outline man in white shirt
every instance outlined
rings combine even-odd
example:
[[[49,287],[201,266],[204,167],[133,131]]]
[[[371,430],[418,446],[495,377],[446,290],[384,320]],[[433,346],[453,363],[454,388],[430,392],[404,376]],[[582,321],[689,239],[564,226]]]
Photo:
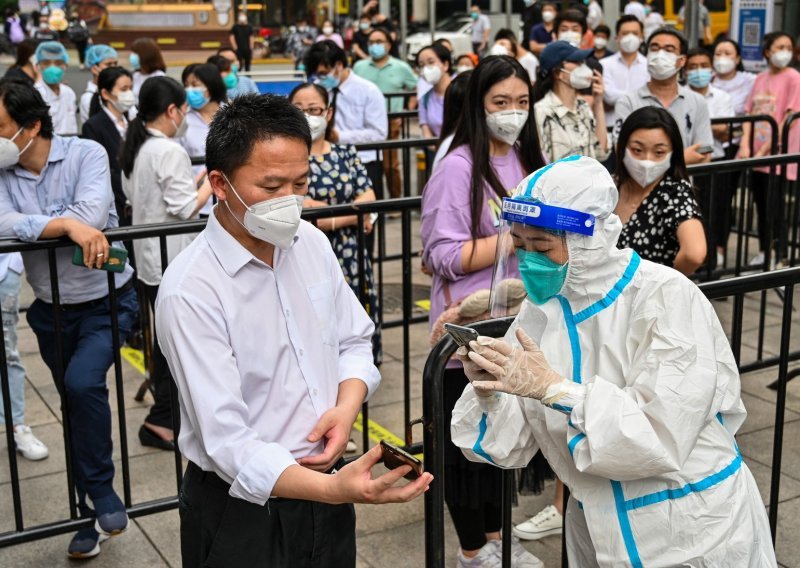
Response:
[[[69,61],[68,55],[63,45],[56,41],[47,41],[39,44],[35,52],[35,57],[40,75],[40,79],[34,84],[49,108],[53,123],[54,132],[59,135],[78,134],[77,119],[77,97],[73,89],[62,83],[63,77]]]
[[[647,70],[647,58],[638,51],[644,40],[643,31],[643,25],[634,15],[624,15],[616,22],[616,41],[619,48],[618,52],[601,60],[605,85],[604,104],[607,125],[614,126],[616,118],[614,112],[614,108],[618,100],[625,94],[643,87],[651,79]]]
[[[156,319],[160,342],[178,387],[181,411],[179,446],[189,462],[180,495],[182,555],[184,566],[355,567],[355,520],[352,502],[382,503],[408,501],[422,494],[433,478],[427,473],[403,487],[392,486],[411,469],[406,465],[373,480],[368,470],[382,457],[378,446],[353,463],[340,467],[351,427],[364,400],[377,388],[380,378],[371,355],[373,324],[344,280],[339,264],[324,233],[299,218],[302,200],[307,191],[310,133],[305,116],[283,97],[244,95],[220,110],[209,131],[206,146],[206,163],[212,188],[219,201],[204,231],[169,265],[163,277],[156,306]]]
[[[79,107],[81,122],[84,123],[89,119],[89,115],[92,98],[97,91],[97,80],[100,72],[109,67],[115,67],[119,65],[118,60],[118,55],[115,49],[107,45],[101,44],[96,44],[89,47],[86,52],[86,62],[92,74],[92,79],[87,82],[87,86],[85,92],[81,95]]]
[[[332,105],[334,109],[334,127],[329,138],[330,142],[344,144],[355,144],[384,141],[388,139],[387,103],[383,94],[375,84],[355,74],[348,66],[346,53],[330,39],[314,44],[306,54],[304,62],[308,76],[316,75],[316,83],[332,93]],[[359,157],[367,171],[378,199],[383,199],[383,170],[380,152],[373,150],[359,152]]]

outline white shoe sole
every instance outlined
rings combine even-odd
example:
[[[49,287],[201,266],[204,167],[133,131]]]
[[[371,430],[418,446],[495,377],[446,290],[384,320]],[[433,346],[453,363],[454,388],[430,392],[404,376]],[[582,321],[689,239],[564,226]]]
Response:
[[[85,553],[77,552],[72,553],[68,552],[67,555],[69,558],[76,559],[87,559],[95,557],[99,555],[101,551],[100,544],[109,538],[106,534],[100,533],[98,541],[94,548],[90,551]]]
[[[24,458],[29,461],[39,461],[45,459],[49,456],[49,452],[42,455],[32,455],[28,454],[24,451],[17,449],[17,453],[21,455]]]
[[[558,535],[562,533],[562,527],[551,529],[544,531],[534,533],[520,530],[516,527],[512,527],[512,534],[522,540],[530,541],[531,540],[538,540],[545,537],[553,535]]]

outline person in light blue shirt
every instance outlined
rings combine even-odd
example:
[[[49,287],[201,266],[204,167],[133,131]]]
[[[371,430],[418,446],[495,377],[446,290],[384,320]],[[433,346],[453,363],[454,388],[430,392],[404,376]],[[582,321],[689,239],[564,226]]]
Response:
[[[217,55],[209,58],[206,63],[215,64],[219,69],[227,90],[227,95],[230,100],[236,97],[245,94],[259,94],[258,88],[253,80],[249,77],[239,74],[238,61],[236,53],[232,48],[223,48],[218,51]]]
[[[127,529],[128,521],[125,507],[113,489],[114,469],[112,458],[111,414],[105,377],[114,359],[113,333],[118,331],[120,344],[131,329],[138,307],[128,264],[115,277],[118,330],[112,329],[110,315],[109,280],[107,272],[99,270],[109,258],[110,246],[102,230],[119,225],[111,185],[108,159],[105,149],[94,141],[56,136],[47,106],[36,89],[12,80],[0,80],[0,235],[30,242],[45,239],[68,238],[83,251],[84,266],[72,265],[73,247],[61,247],[55,250],[60,328],[55,326],[48,251],[22,252],[26,273],[36,298],[27,311],[27,320],[36,335],[40,352],[52,373],[68,419],[72,471],[81,517],[97,519],[93,525],[78,532],[71,541],[67,553],[76,559],[97,556],[100,542]]]

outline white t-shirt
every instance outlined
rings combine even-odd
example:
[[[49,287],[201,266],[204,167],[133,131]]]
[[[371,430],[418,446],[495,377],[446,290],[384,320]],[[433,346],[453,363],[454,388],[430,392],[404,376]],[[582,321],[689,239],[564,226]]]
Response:
[[[532,84],[536,82],[536,78],[537,72],[539,66],[539,62],[536,56],[530,52],[526,52],[522,57],[518,59],[519,62],[528,72]]]
[[[59,93],[57,94],[47,85],[42,80],[35,82],[34,86],[40,93],[44,101],[49,107],[49,111],[52,118],[54,133],[60,135],[73,135],[78,134],[77,117],[77,97],[75,92],[68,86],[63,83],[59,85]]]
[[[81,123],[85,123],[89,118],[90,107],[93,96],[98,90],[97,85],[92,81],[88,81],[85,92],[81,95],[79,107]]]
[[[149,78],[159,76],[166,76],[165,72],[160,70],[156,70],[149,74],[144,74],[139,71],[134,71],[132,81],[132,89],[137,99],[137,105],[138,101],[139,92],[143,83]]]

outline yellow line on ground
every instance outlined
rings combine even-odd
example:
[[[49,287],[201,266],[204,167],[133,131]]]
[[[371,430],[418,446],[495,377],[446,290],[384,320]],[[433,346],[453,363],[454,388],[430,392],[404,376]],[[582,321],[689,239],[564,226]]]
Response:
[[[379,443],[382,439],[393,445],[402,447],[406,442],[373,420],[368,420],[368,436],[375,442]],[[145,365],[143,351],[124,346],[120,350],[122,358],[124,359],[141,374],[145,376]],[[360,432],[363,432],[363,421],[362,414],[359,413],[353,426]],[[421,459],[422,454],[415,456]]]

